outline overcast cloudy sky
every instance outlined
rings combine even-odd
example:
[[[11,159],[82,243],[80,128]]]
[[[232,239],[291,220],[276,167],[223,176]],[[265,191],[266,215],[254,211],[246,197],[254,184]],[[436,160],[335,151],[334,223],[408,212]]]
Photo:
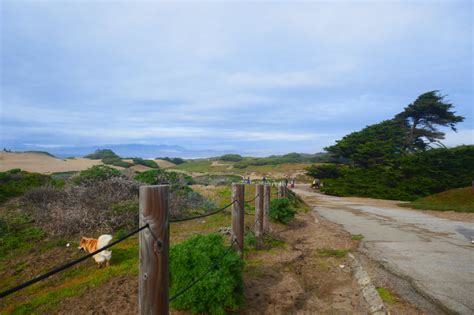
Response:
[[[67,145],[74,146],[131,143],[180,145],[192,149],[230,150],[261,155],[294,151],[316,152],[348,133],[393,116],[425,91],[439,89],[466,119],[456,135],[448,134],[446,144],[474,143],[473,110],[473,5],[472,1],[420,2],[402,1],[281,3],[178,3],[94,1],[1,1],[1,146],[15,149],[30,144],[43,148]]]

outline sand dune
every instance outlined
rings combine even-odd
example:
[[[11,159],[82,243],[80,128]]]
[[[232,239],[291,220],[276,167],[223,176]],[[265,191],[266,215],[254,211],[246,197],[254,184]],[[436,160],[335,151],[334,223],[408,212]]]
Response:
[[[104,164],[99,160],[93,160],[85,158],[75,158],[62,160],[45,154],[32,152],[24,153],[0,152],[0,171],[5,171],[16,168],[31,172],[35,172],[47,174],[59,172],[78,171],[84,170],[94,165],[99,165]],[[176,165],[165,160],[153,160],[162,168],[169,168]],[[151,168],[140,165],[136,165],[131,168],[136,171],[143,172],[141,171],[151,170]],[[117,169],[124,169],[121,167],[117,167],[111,166]],[[134,162],[131,159],[130,162]]]
[[[0,171],[4,171],[16,168],[31,172],[35,172],[48,174],[57,172],[80,171],[88,168],[94,165],[99,165],[103,163],[99,160],[94,160],[83,158],[78,158],[62,160],[40,153],[20,153],[0,152]]]
[[[155,159],[154,161],[161,167],[159,168],[170,168],[176,166],[175,164],[168,161],[159,159]]]

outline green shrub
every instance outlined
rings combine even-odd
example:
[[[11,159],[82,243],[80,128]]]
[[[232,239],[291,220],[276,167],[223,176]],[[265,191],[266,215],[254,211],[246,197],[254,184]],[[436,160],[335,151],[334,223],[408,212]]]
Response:
[[[171,247],[170,252],[170,269],[171,279],[170,296],[173,296],[207,271],[211,265],[216,264],[214,269],[195,285],[178,298],[171,302],[171,307],[180,310],[188,310],[194,313],[225,314],[229,310],[234,311],[243,306],[243,288],[242,271],[243,263],[238,254],[224,245],[223,237],[219,234],[214,233],[207,235],[198,235]]]
[[[6,201],[11,198],[19,196],[28,191],[36,187],[47,185],[51,185],[58,186],[62,184],[62,181],[56,181],[51,178],[51,176],[37,173],[31,173],[17,169],[13,169],[6,172],[0,172],[0,203]]]
[[[280,223],[287,224],[294,218],[296,212],[295,211],[291,206],[290,204],[290,200],[287,198],[280,198],[276,199],[272,199],[270,203],[270,218],[275,221]]]
[[[97,149],[94,153],[84,156],[85,158],[94,159],[101,159],[108,158],[112,157],[119,158],[119,156],[115,154],[112,150],[108,149]]]
[[[155,161],[151,160],[147,160],[140,158],[134,158],[132,159],[134,163],[134,164],[139,165],[148,166],[146,167],[155,168],[159,168],[159,166]]]
[[[241,155],[237,154],[228,154],[221,156],[219,159],[223,161],[236,162],[238,162],[244,159],[243,158]]]
[[[74,183],[79,183],[84,182],[90,180],[104,180],[113,177],[117,177],[121,176],[121,172],[111,167],[104,165],[95,165],[85,170],[80,172],[78,176],[74,178]]]
[[[110,209],[114,215],[118,215],[123,214],[128,212],[133,213],[138,213],[139,211],[139,205],[137,201],[135,200],[125,200],[115,203],[111,204]]]
[[[186,163],[186,160],[185,160],[181,158],[172,158],[166,157],[162,158],[160,157],[155,158],[158,160],[163,160],[173,163],[177,165],[181,164]]]
[[[404,156],[395,161],[393,166],[388,165],[384,166],[361,167],[345,165],[337,167],[339,174],[337,178],[333,176],[321,177],[324,185],[321,190],[327,194],[339,196],[353,196],[410,201],[450,189],[469,186],[474,176],[474,145],[444,149],[446,148],[433,149]]]
[[[106,157],[101,160],[104,164],[117,166],[121,167],[128,168],[132,166],[132,164],[124,161],[119,157]]]
[[[244,238],[244,246],[246,249],[251,248],[255,248],[257,244],[257,240],[256,237],[252,231],[246,231]]]

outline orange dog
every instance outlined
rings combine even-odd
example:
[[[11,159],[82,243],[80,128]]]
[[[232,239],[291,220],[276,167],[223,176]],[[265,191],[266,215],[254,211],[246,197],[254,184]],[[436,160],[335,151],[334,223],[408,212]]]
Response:
[[[105,235],[101,235],[98,239],[82,237],[80,241],[80,245],[77,249],[86,251],[90,253],[102,248],[108,244],[112,238],[112,236],[107,234]],[[93,256],[94,259],[98,265],[99,269],[105,262],[105,266],[109,266],[111,257],[112,256],[112,252],[108,250],[105,250]]]

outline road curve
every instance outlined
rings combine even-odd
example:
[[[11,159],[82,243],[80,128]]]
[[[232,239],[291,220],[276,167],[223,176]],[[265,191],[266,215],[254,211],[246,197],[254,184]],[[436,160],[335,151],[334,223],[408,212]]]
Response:
[[[419,211],[392,206],[381,206],[379,202],[371,202],[366,199],[345,198],[329,196],[314,192],[304,185],[298,185],[293,191],[299,195],[322,216],[329,220],[340,224],[349,232],[353,234],[362,234],[364,238],[364,247],[371,258],[384,264],[389,270],[409,280],[419,292],[442,305],[451,312],[462,314],[474,314],[474,245],[470,243],[474,236],[474,223],[448,220],[432,216]]]

